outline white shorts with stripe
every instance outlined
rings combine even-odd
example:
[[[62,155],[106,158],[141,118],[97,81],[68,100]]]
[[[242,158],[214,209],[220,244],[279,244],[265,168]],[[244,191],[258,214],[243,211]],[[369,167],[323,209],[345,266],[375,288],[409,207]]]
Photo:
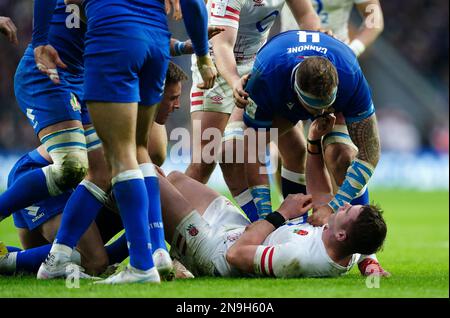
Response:
[[[202,216],[197,212],[193,212],[184,218],[177,227],[171,246],[170,254],[181,261],[195,276],[238,276],[237,272],[232,270],[226,261],[226,252],[244,232],[245,228],[250,222],[227,198],[220,196],[213,201]]]
[[[230,114],[233,110],[235,105],[233,95],[233,91],[224,78],[219,75],[216,80],[213,88],[206,90],[199,89],[196,85],[203,83],[203,80],[198,69],[195,55],[192,58],[192,74],[193,84],[191,90],[191,112],[201,111],[208,112],[216,112]],[[241,63],[237,66],[239,75],[242,76],[251,72],[254,62],[253,60],[249,60],[246,62]]]

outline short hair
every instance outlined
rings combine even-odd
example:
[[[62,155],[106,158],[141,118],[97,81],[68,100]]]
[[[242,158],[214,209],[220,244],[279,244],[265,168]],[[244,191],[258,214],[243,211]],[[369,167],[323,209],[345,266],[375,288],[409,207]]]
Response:
[[[382,215],[383,211],[378,206],[372,205],[366,205],[361,208],[360,213],[355,221],[350,226],[349,230],[347,231],[348,241],[348,248],[351,253],[358,253],[366,255],[374,254],[381,249],[385,240],[387,232],[387,227],[384,219]]]
[[[307,57],[304,61],[300,63],[298,71],[296,73],[296,82],[301,90],[318,98],[324,99],[330,96],[335,88],[337,87],[339,82],[337,70],[333,64],[327,58],[316,56],[314,57]]]
[[[168,84],[172,84],[187,80],[188,78],[187,74],[177,65],[174,63],[170,61],[166,75],[166,83]]]

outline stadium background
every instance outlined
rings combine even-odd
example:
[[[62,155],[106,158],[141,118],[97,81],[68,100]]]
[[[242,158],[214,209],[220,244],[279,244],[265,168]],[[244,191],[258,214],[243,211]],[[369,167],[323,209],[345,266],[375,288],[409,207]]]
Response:
[[[449,2],[445,0],[381,0],[385,18],[385,30],[381,37],[361,58],[361,65],[372,88],[379,122],[382,147],[381,161],[370,184],[375,193],[375,200],[393,209],[401,208],[406,209],[390,220],[395,224],[403,222],[402,216],[415,219],[411,228],[399,228],[396,234],[406,240],[416,238],[416,233],[424,221],[429,227],[421,233],[425,239],[418,248],[423,248],[428,237],[438,250],[440,257],[435,259],[434,263],[439,263],[439,282],[446,292],[411,293],[400,284],[403,295],[434,296],[448,296],[448,240],[449,132],[448,106],[449,94],[449,69],[448,52]],[[10,16],[18,28],[19,46],[13,46],[0,36],[0,192],[4,189],[8,172],[19,156],[35,147],[38,141],[26,118],[20,111],[15,100],[13,81],[15,69],[31,37],[32,0],[0,0],[0,16]],[[169,133],[176,127],[190,127],[189,104],[190,81],[184,85],[181,109],[170,118],[167,125]],[[0,225],[0,240],[17,242],[11,223]],[[187,39],[182,22],[171,22],[170,27],[174,37],[182,40]],[[432,288],[436,281],[422,276],[423,281],[412,278],[410,284],[416,284],[418,289],[426,290],[426,283]],[[185,158],[184,163],[175,164],[169,157],[164,167],[168,170],[177,169],[184,171],[189,158]],[[211,186],[224,190],[224,185],[220,171],[216,170],[211,180]],[[190,57],[181,57],[173,59],[190,75]],[[6,296],[27,296],[25,291],[12,288]],[[397,260],[399,251],[386,249],[386,260],[391,256]],[[317,288],[333,292],[332,280]],[[406,263],[410,260],[421,261],[416,256],[399,258]],[[159,291],[158,297],[167,297],[173,291]],[[345,285],[349,293],[353,292],[350,279]],[[209,281],[200,281],[200,285],[209,290]],[[234,287],[228,297],[240,296]],[[352,18],[353,22],[360,23],[355,13]],[[358,291],[354,293],[355,297],[365,296]],[[387,247],[403,246],[392,243]],[[54,291],[55,296],[65,295],[58,292]],[[186,296],[197,297],[195,292]],[[331,296],[341,295],[339,290]],[[273,295],[260,293],[261,297]],[[434,251],[429,257],[437,257]],[[41,297],[40,291],[34,296]],[[49,298],[53,294],[46,292]]]
[[[372,87],[379,122],[383,154],[381,162],[372,181],[372,186],[416,188],[420,190],[448,189],[448,161],[449,139],[448,102],[449,91],[448,58],[449,41],[448,36],[448,15],[449,3],[445,0],[412,0],[407,2],[400,0],[381,1],[385,16],[385,31],[375,45],[366,52],[361,59],[361,64]],[[26,118],[20,111],[14,98],[13,80],[15,69],[31,37],[32,0],[0,0],[0,14],[11,17],[15,22],[19,30],[20,46],[12,46],[3,37],[0,41],[0,190],[4,187],[9,169],[19,155],[36,146],[37,140]],[[168,124],[169,133],[174,127],[190,127],[189,106],[189,95],[190,83],[186,83],[184,87],[181,110],[173,115]],[[183,23],[171,23],[171,30],[174,36],[180,39],[186,39]],[[190,57],[181,57],[173,59],[190,74]],[[221,183],[220,173],[214,173],[211,183]],[[168,169],[176,168],[169,163]],[[354,17],[355,23],[360,22]]]

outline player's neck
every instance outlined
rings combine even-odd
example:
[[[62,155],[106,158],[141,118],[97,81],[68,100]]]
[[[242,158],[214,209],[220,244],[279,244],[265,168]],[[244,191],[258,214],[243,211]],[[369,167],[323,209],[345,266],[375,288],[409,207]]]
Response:
[[[344,252],[341,243],[336,240],[330,230],[327,230],[322,233],[322,239],[327,253],[331,259],[332,260],[336,263],[342,266],[348,266],[349,263],[352,258],[352,255],[350,255],[346,252]]]

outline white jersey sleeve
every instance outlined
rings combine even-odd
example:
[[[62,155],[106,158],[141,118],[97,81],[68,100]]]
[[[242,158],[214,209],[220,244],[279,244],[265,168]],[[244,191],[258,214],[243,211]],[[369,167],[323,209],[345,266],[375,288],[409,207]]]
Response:
[[[244,2],[243,0],[212,0],[208,2],[209,20],[209,25],[222,26],[227,26],[239,29],[240,13],[243,6]]]
[[[323,227],[313,227],[309,224],[293,224],[283,226],[272,233],[264,242],[265,245],[258,246],[254,259],[254,272],[258,275],[284,278],[301,277],[329,277],[338,276],[346,273],[353,265],[355,261],[354,257],[347,266],[342,266],[334,262],[329,256],[322,240]]]

